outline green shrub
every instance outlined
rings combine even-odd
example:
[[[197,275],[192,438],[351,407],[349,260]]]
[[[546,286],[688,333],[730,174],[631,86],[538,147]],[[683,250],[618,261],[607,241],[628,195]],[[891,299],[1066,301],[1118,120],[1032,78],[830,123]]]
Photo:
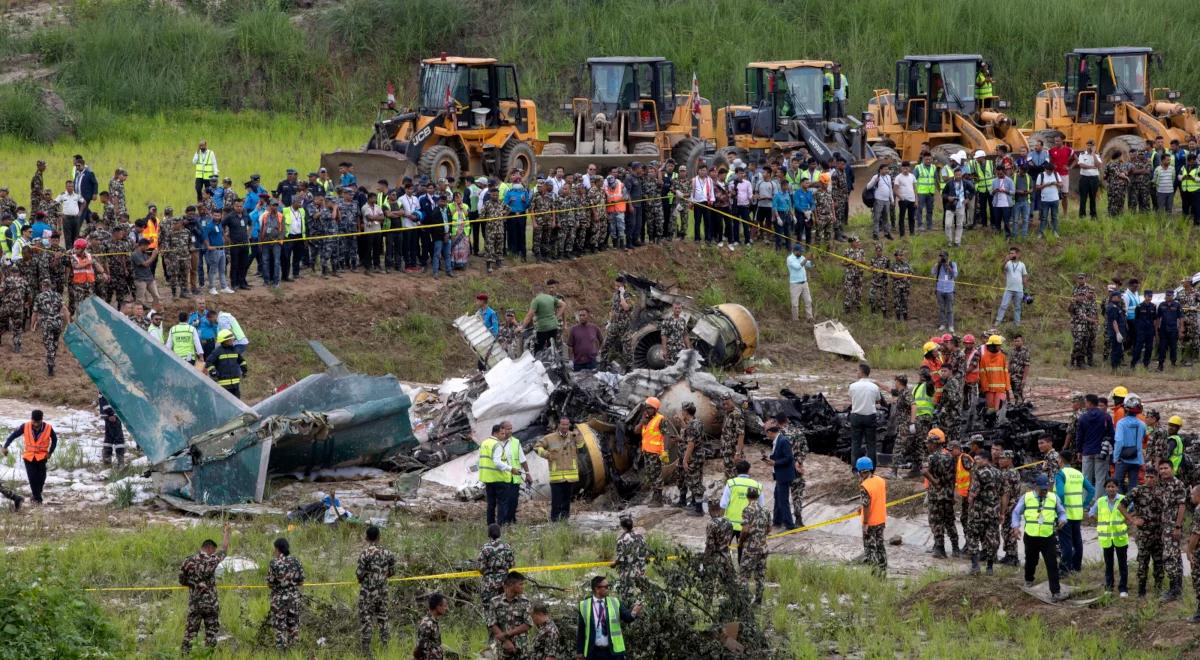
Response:
[[[127,657],[129,645],[105,610],[76,586],[70,585],[59,576],[46,572],[4,571],[0,573],[0,633],[4,640],[0,648],[0,658],[108,658]]]
[[[30,80],[12,85],[0,87],[0,133],[35,142],[48,142],[58,135],[60,127],[54,115],[45,108],[42,102],[40,89]]]

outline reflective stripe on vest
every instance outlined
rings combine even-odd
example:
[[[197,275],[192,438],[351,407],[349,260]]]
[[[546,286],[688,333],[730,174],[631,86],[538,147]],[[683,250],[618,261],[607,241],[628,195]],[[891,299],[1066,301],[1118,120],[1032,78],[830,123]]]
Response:
[[[294,209],[290,206],[285,208],[283,214],[285,221],[285,233],[289,235],[294,234],[292,227],[293,221],[297,212],[299,213],[300,221],[300,230],[299,234],[303,236],[306,235],[306,224],[307,214],[304,208]]]
[[[1183,175],[1193,177],[1189,179],[1182,179],[1180,185],[1183,192],[1192,192],[1200,190],[1200,167],[1189,170],[1185,167],[1182,171]]]
[[[499,444],[499,440],[494,437],[489,437],[480,444],[478,465],[479,469],[480,481],[485,484],[492,483],[508,483],[510,478],[498,468],[492,458],[495,447]]]
[[[976,79],[976,92],[975,96],[980,99],[993,96],[993,87],[983,72],[978,72]]]
[[[72,251],[71,258],[72,274],[71,283],[76,284],[95,283],[95,275],[92,257],[86,253],[81,257],[76,253]]]
[[[747,491],[752,488],[762,491],[761,485],[756,481],[747,477],[739,477],[727,480],[727,485],[730,489],[730,500],[725,512],[725,518],[730,521],[735,531],[741,531],[743,518],[743,512],[748,504]]]
[[[33,422],[25,422],[23,433],[23,444],[24,448],[22,458],[26,461],[43,461],[47,459],[50,452],[52,428],[50,424],[43,422],[42,429],[36,437],[33,434]]]
[[[609,642],[611,652],[617,654],[624,653],[625,649],[620,617],[620,606],[617,598],[608,595],[605,600],[609,630]],[[592,609],[593,598],[587,598],[580,602],[579,607],[580,616],[585,623],[583,656],[587,658],[592,638],[592,626],[596,615]]]
[[[605,187],[606,198],[609,204],[606,207],[606,211],[612,213],[623,213],[626,209],[624,198],[624,191],[623,184],[618,180],[615,189]]]
[[[962,497],[967,497],[969,492],[971,477],[970,471],[965,469],[963,465],[963,454],[959,454],[956,463],[955,486],[956,493]]]
[[[643,452],[655,454],[661,454],[664,450],[664,438],[661,429],[663,418],[661,414],[656,413],[649,422],[643,426],[641,434],[641,448]]]
[[[190,360],[195,358],[195,346],[192,327],[186,323],[179,323],[172,327],[169,332],[170,343],[172,352],[179,357],[185,360]]]
[[[1082,473],[1070,467],[1063,467],[1061,470],[1064,476],[1063,497],[1063,504],[1069,521],[1083,520],[1084,488],[1083,484],[1084,478]]]
[[[921,382],[914,388],[913,393],[914,404],[916,408],[916,416],[921,417],[932,416],[934,412],[934,404],[927,383]]]
[[[915,169],[916,177],[916,192],[919,194],[934,194],[936,187],[936,167],[930,163],[930,165],[918,164]]]
[[[886,483],[884,479],[875,475],[862,480],[861,485],[870,497],[870,504],[861,510],[861,517],[864,524],[868,526],[876,526],[886,523]]]
[[[1126,520],[1119,510],[1119,506],[1124,499],[1123,495],[1118,494],[1110,506],[1108,496],[1101,497],[1097,504],[1097,531],[1099,543],[1102,548],[1107,548],[1112,546],[1123,547],[1128,546],[1128,536]]]
[[[1172,464],[1174,472],[1178,473],[1182,461],[1183,453],[1183,442],[1181,436],[1177,435],[1169,436],[1169,440],[1173,441],[1173,446],[1169,455],[1169,459]]]
[[[205,150],[195,164],[195,174],[194,178],[207,180],[211,176],[216,173],[213,161],[213,152],[210,150]]]
[[[520,442],[510,437],[506,446],[508,455],[508,463],[512,470],[508,476],[508,481],[514,484],[518,484],[522,483],[522,477],[515,472],[520,466]]]
[[[1037,538],[1046,538],[1052,536],[1056,527],[1057,517],[1056,511],[1057,497],[1053,491],[1049,491],[1039,504],[1038,496],[1032,491],[1028,491],[1024,497],[1024,505],[1025,535]]]
[[[990,192],[994,178],[994,166],[992,162],[985,160],[981,167],[976,159],[970,162],[970,171],[976,177],[975,184],[975,190],[978,192]]]
[[[216,382],[221,386],[226,386],[240,384],[240,376],[230,378],[220,379]],[[237,361],[238,355],[235,351],[234,353],[229,353],[221,354],[217,357],[218,361],[229,360]]]

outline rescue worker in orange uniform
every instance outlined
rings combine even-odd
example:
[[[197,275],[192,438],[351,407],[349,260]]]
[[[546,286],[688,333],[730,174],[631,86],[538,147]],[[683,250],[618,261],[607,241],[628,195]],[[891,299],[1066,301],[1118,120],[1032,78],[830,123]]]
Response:
[[[967,536],[970,532],[967,524],[969,504],[968,499],[971,483],[971,472],[974,466],[974,462],[969,454],[964,451],[967,443],[951,443],[949,448],[951,456],[955,463],[955,481],[954,489],[955,499],[960,505],[960,515],[959,520],[963,526],[964,534],[964,547],[971,547],[971,541]]]
[[[2,452],[5,457],[9,454],[8,447],[16,438],[21,437],[23,442],[23,450],[22,457],[32,495],[32,503],[39,504],[43,503],[42,493],[46,478],[48,461],[57,447],[57,436],[51,425],[44,422],[43,411],[35,409],[31,414],[31,421],[24,423],[10,433],[4,444]]]
[[[977,346],[974,335],[968,334],[963,337],[963,348],[965,359],[963,378],[964,386],[964,404],[966,416],[966,423],[965,428],[971,428],[976,410],[979,396],[980,371],[979,366],[983,351],[983,347]]]
[[[886,573],[887,561],[884,534],[887,516],[886,506],[887,496],[887,488],[885,479],[874,474],[874,464],[870,457],[864,456],[855,461],[855,469],[860,480],[860,512],[862,527],[865,561],[881,576]]]
[[[1008,358],[1001,349],[1003,338],[998,335],[992,335],[987,338],[984,352],[979,359],[980,379],[980,387],[985,397],[987,406],[989,411],[996,411],[1011,393],[1011,381],[1008,369]]]
[[[664,418],[660,413],[661,403],[656,397],[649,397],[644,402],[641,422],[635,431],[640,434],[644,485],[650,487],[652,494],[650,506],[659,507],[663,506],[663,497],[662,468],[664,463],[669,462],[663,426]]]

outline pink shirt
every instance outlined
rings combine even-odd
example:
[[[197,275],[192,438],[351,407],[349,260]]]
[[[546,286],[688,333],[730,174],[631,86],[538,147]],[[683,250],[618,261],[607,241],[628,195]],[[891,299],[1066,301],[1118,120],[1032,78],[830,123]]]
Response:
[[[734,180],[734,189],[736,193],[736,199],[735,204],[739,206],[749,206],[751,201],[753,191],[753,187],[749,180]]]

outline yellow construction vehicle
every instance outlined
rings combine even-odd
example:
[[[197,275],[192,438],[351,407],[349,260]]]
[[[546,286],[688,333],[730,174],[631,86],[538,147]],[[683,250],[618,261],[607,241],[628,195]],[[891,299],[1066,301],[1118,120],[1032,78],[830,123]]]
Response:
[[[693,93],[676,95],[674,64],[662,57],[598,57],[588,59],[586,65],[590,88],[589,97],[575,97],[567,108],[573,115],[572,131],[550,133],[538,154],[539,167],[547,172],[561,166],[568,172],[583,172],[589,163],[605,168],[627,165],[634,161],[663,160],[670,157],[693,172],[698,162],[711,152],[713,129],[710,101]]]
[[[923,144],[927,143],[936,160],[945,164],[953,153],[960,151],[971,153],[981,149],[989,156],[995,155],[999,146],[1005,143],[1013,152],[1027,145],[1026,138],[1014,121],[1003,112],[1009,103],[993,94],[990,65],[978,54],[907,56],[896,63],[895,90],[877,89],[868,104],[867,129],[868,141],[872,147],[881,144],[895,149],[903,159],[913,161],[919,157]]]
[[[840,155],[852,166],[866,166],[878,157],[895,157],[895,151],[879,143],[877,152],[867,145],[862,122],[854,117],[827,116],[823,102],[826,74],[832,70],[834,62],[825,60],[789,60],[783,61],[751,62],[746,68],[746,105],[730,105],[718,110],[716,126],[716,155],[713,165],[730,164],[737,160],[748,162],[749,157],[760,157],[774,150],[787,152],[804,147],[810,155],[825,166],[836,156]]]
[[[376,122],[372,136],[364,149],[323,154],[320,163],[332,173],[342,162],[354,164],[358,180],[372,183],[383,178],[393,183],[405,176],[424,176],[432,180],[450,177],[488,175],[504,178],[517,169],[529,175],[536,174],[535,149],[537,133],[537,111],[533,101],[520,98],[516,68],[489,58],[450,57],[443,53],[440,57],[422,60],[420,71],[420,99],[415,108],[395,112],[390,104],[383,109],[388,116]]]
[[[1065,77],[1062,82],[1047,82],[1037,95],[1035,103],[1034,129],[1029,139],[1045,140],[1048,147],[1053,138],[1062,137],[1066,143],[1076,149],[1083,149],[1089,140],[1094,141],[1104,161],[1117,152],[1127,155],[1132,148],[1145,149],[1145,142],[1161,136],[1167,144],[1174,138],[1183,143],[1200,131],[1195,109],[1178,103],[1179,93],[1167,88],[1150,87],[1149,72],[1151,64],[1161,65],[1161,56],[1146,47],[1079,48],[1066,55]]]

